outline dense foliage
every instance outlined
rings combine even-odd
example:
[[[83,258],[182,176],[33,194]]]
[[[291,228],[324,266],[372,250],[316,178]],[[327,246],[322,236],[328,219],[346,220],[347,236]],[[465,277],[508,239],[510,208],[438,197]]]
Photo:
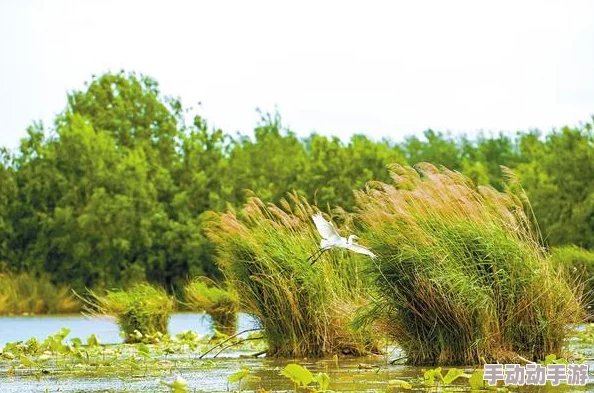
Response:
[[[128,290],[120,290],[108,291],[104,294],[91,293],[93,299],[87,301],[90,313],[110,315],[116,317],[119,326],[124,335],[125,342],[132,343],[157,340],[167,333],[169,318],[175,307],[175,301],[162,289],[146,283],[133,284]]]
[[[304,262],[317,248],[317,231],[310,217],[317,211],[304,199],[293,194],[281,201],[280,206],[252,197],[240,211],[230,210],[224,213],[212,214],[206,225],[206,233],[217,247],[220,267],[229,284],[238,293],[241,308],[258,319],[264,329],[263,334],[268,346],[267,354],[271,356],[294,357],[326,356],[338,353],[360,355],[378,350],[371,329],[357,331],[350,327],[350,322],[358,308],[369,303],[369,283],[361,277],[359,263],[360,255],[353,253],[329,253],[324,256],[324,261],[312,266]],[[342,221],[350,222],[349,214],[342,214]]]
[[[265,201],[276,202],[293,189],[322,207],[339,205],[350,211],[355,205],[352,189],[362,189],[369,180],[389,181],[386,165],[390,163],[411,164],[426,161],[461,171],[477,182],[500,187],[501,173],[499,165],[509,166],[520,176],[531,200],[545,240],[549,245],[575,244],[594,249],[594,137],[591,124],[552,131],[544,135],[532,131],[515,135],[481,136],[473,140],[429,130],[421,137],[410,137],[399,143],[386,140],[374,141],[363,135],[355,135],[348,141],[316,134],[302,139],[283,127],[279,115],[263,115],[252,137],[231,135],[211,127],[199,115],[189,122],[180,100],[162,96],[154,79],[135,74],[117,73],[94,77],[85,89],[69,94],[66,108],[51,127],[33,124],[17,151],[0,150],[0,262],[4,261],[11,270],[50,275],[55,283],[66,283],[76,288],[120,287],[147,279],[171,289],[179,289],[189,277],[204,274],[215,278],[220,274],[215,266],[211,244],[203,233],[202,214],[208,210],[223,211],[228,204],[239,208],[246,200],[245,189],[252,190]]]
[[[582,293],[583,301],[587,313],[587,317],[590,321],[594,320],[594,252],[590,251],[574,246],[561,246],[552,248],[552,260],[558,266],[567,274],[569,281],[574,282],[580,287]]]
[[[191,281],[184,287],[185,305],[189,310],[199,312],[205,312],[211,316],[214,330],[229,336],[236,333],[238,322],[239,300],[236,293],[231,289],[221,288],[213,281],[204,277],[197,277]]]
[[[81,307],[81,303],[72,293],[68,285],[55,286],[46,275],[35,277],[28,273],[24,272],[19,273],[5,272],[0,267],[0,315],[13,314],[36,314],[71,313],[80,311]]]
[[[388,184],[376,182],[368,190],[357,192],[360,218],[366,230],[362,236],[379,256],[375,262],[366,265],[366,270],[378,287],[377,296],[368,314],[368,320],[382,319],[386,330],[403,348],[411,364],[474,364],[514,360],[516,354],[534,360],[562,350],[567,324],[581,322],[581,305],[571,286],[558,275],[539,242],[525,211],[528,201],[516,181],[507,181],[504,193],[487,186],[476,186],[461,174],[424,163],[414,168],[395,165],[391,167],[393,180]]]

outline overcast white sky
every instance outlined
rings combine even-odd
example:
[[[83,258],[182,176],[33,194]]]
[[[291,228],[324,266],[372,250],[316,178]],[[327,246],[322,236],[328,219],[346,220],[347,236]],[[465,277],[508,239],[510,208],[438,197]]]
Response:
[[[258,118],[254,109],[279,110],[286,124],[303,137],[314,131],[346,138],[361,131],[375,138],[388,137],[394,140],[431,128],[456,133],[477,131],[513,131],[538,127],[544,130],[588,121],[594,112],[594,1],[585,1],[342,1],[134,1],[0,0],[0,146],[16,147],[30,122],[39,119],[48,124],[65,105],[67,91],[81,87],[93,74],[124,69],[144,73],[157,79],[164,94],[179,96],[187,107],[202,101],[201,112],[209,122],[229,132],[250,133]]]

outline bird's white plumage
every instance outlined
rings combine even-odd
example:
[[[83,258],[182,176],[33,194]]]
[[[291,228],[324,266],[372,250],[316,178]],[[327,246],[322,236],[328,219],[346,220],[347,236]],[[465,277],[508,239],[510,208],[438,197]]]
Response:
[[[320,245],[320,250],[308,258],[308,260],[317,255],[316,259],[311,263],[313,264],[323,252],[333,248],[343,248],[368,256],[372,258],[376,258],[376,255],[368,249],[355,243],[356,236],[352,235],[347,239],[339,234],[331,223],[324,219],[321,213],[317,213],[312,216],[315,225],[322,238]]]
[[[357,244],[352,243],[347,246],[347,250],[348,249],[355,252],[366,255],[372,258],[372,259],[377,257],[375,254],[368,249],[362,246]]]
[[[312,216],[315,225],[322,238],[328,240],[335,238],[340,238],[339,234],[330,222],[326,221],[323,217],[321,213],[318,213]]]

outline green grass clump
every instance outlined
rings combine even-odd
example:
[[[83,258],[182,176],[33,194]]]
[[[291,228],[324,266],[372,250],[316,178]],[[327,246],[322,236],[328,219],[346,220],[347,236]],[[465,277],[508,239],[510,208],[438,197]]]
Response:
[[[197,277],[184,287],[184,293],[187,305],[190,310],[207,313],[213,318],[213,328],[224,334],[231,335],[235,333],[237,328],[237,316],[239,305],[239,301],[236,294],[231,290],[227,290],[219,287],[213,281],[203,277]]]
[[[420,163],[416,168],[395,165],[390,168],[394,184],[371,183],[366,191],[357,192],[358,214],[366,229],[366,237],[373,251],[379,255],[367,272],[377,285],[378,301],[363,320],[370,321],[379,317],[383,328],[403,346],[410,364],[476,364],[487,361],[517,360],[518,355],[535,360],[561,351],[567,325],[580,319],[581,307],[574,290],[552,266],[549,256],[541,246],[524,211],[527,201],[517,182],[509,182],[507,192],[500,192],[488,187],[477,186],[459,173]]]
[[[0,315],[13,314],[39,314],[72,313],[80,311],[81,307],[81,303],[75,298],[68,287],[54,285],[47,276],[37,276],[27,273],[14,273],[7,271],[0,271]]]
[[[583,287],[584,306],[589,320],[594,320],[594,252],[572,245],[567,246],[552,247],[551,252],[553,261],[556,266],[563,269],[562,271],[566,274],[570,280],[573,280]]]
[[[290,357],[319,356],[338,353],[361,354],[375,348],[369,331],[356,331],[349,326],[356,307],[366,303],[368,285],[359,272],[363,256],[339,250],[328,251],[313,267],[306,260],[319,246],[320,239],[311,217],[316,211],[308,202],[292,194],[288,200],[283,200],[280,207],[272,204],[266,204],[252,196],[238,215],[234,210],[219,214],[213,213],[207,223],[207,235],[217,247],[219,265],[229,284],[237,292],[242,309],[256,316],[261,322],[268,347],[268,356]],[[340,233],[349,227],[348,215],[342,215],[346,220],[344,228],[338,228]]]
[[[119,327],[125,333],[125,343],[142,342],[159,334],[166,334],[169,318],[175,307],[175,302],[162,288],[158,288],[147,283],[137,283],[127,290],[109,291],[104,295],[92,294],[94,298],[92,305],[96,312],[103,314],[116,316]]]

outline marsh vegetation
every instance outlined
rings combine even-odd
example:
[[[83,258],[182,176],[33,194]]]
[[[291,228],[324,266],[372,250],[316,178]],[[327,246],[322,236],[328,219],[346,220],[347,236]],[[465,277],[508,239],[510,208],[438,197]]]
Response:
[[[134,344],[102,345],[93,334],[86,338],[70,338],[68,329],[63,329],[43,340],[32,339],[5,345],[0,352],[0,385],[6,393],[22,393],[58,390],[68,392],[97,391],[106,392],[215,392],[238,391],[251,392],[324,391],[328,389],[337,392],[380,392],[417,391],[422,392],[449,391],[464,392],[477,391],[484,387],[481,370],[470,367],[457,368],[451,367],[425,368],[390,364],[386,357],[333,357],[322,359],[262,359],[249,356],[263,347],[261,342],[247,341],[216,357],[212,355],[204,359],[198,359],[195,354],[202,353],[213,345],[212,335],[201,336],[189,331],[173,335],[165,335],[157,344]],[[575,355],[570,359],[552,355],[538,361],[544,365],[552,363],[581,362],[593,355],[594,325],[582,325],[578,331],[573,332],[569,347]],[[559,387],[543,387],[544,391],[569,393],[589,391],[591,385],[583,387],[563,385]],[[398,349],[392,348],[391,356],[400,357],[402,353]]]
[[[485,186],[476,187],[469,179],[458,173],[426,164],[415,167],[391,166],[392,184],[372,183],[367,191],[358,192],[359,216],[364,224],[369,244],[381,257],[367,268],[377,287],[377,299],[366,315],[372,322],[382,315],[382,325],[394,340],[401,344],[411,364],[472,364],[518,360],[517,355],[533,360],[561,351],[567,326],[582,321],[583,315],[579,289],[572,286],[554,269],[529,216],[530,205],[522,189],[511,178],[504,193]]]
[[[223,288],[215,282],[205,277],[197,277],[189,282],[184,288],[185,305],[189,310],[199,312],[205,312],[211,316],[213,321],[214,329],[226,335],[230,335],[235,334],[237,327],[237,314],[239,311],[239,299],[234,289]]]
[[[50,125],[33,124],[17,150],[0,149],[0,259],[12,273],[28,272],[36,277],[44,275],[55,285],[72,287],[76,290],[124,288],[144,279],[181,294],[188,279],[202,274],[220,281],[212,244],[204,233],[202,214],[209,211],[225,212],[228,204],[239,211],[247,200],[246,190],[251,190],[264,202],[277,203],[293,190],[328,214],[327,206],[339,206],[352,213],[357,205],[353,190],[362,190],[369,181],[390,182],[387,164],[413,165],[425,161],[463,173],[479,185],[490,185],[502,191],[502,164],[516,172],[531,201],[546,246],[577,245],[586,249],[594,248],[594,230],[591,223],[594,189],[594,136],[589,118],[581,126],[506,134],[479,134],[472,138],[432,130],[398,141],[376,140],[357,134],[347,141],[315,133],[303,138],[285,127],[280,115],[263,113],[255,128],[237,136],[234,131],[214,128],[197,112],[191,113],[179,100],[162,94],[155,79],[134,73],[120,72],[94,76],[83,89],[72,91],[65,100],[65,108]]]
[[[215,244],[220,268],[227,281],[238,293],[242,309],[254,315],[261,321],[270,356],[300,357],[305,356],[324,356],[340,353],[359,355],[378,350],[373,333],[369,330],[355,330],[350,325],[351,319],[358,308],[369,301],[367,295],[368,286],[360,272],[359,257],[349,253],[329,253],[323,262],[310,267],[306,260],[317,248],[319,237],[311,218],[316,209],[294,193],[278,205],[268,204],[253,196],[240,212],[231,211],[212,215],[207,222],[207,236]],[[348,219],[348,214],[344,213],[343,218]]]
[[[0,315],[13,314],[21,315],[24,314],[44,314],[67,313],[80,312],[82,304],[73,294],[68,286],[53,284],[47,275],[36,275],[25,272],[17,273],[4,269],[0,265]]]
[[[97,313],[116,317],[121,330],[125,337],[125,342],[130,343],[152,341],[167,333],[168,320],[176,305],[174,299],[167,294],[164,289],[156,287],[147,283],[134,284],[129,290],[116,290],[108,291],[104,294],[90,293],[92,300],[87,301],[88,313]]]
[[[555,130],[544,136],[532,131],[513,138],[503,135],[467,140],[428,130],[421,139],[413,136],[399,143],[356,135],[348,143],[316,134],[302,139],[283,127],[280,116],[264,114],[252,137],[233,137],[211,127],[197,114],[189,124],[180,101],[161,95],[155,80],[134,74],[118,73],[95,77],[85,90],[70,92],[67,107],[50,131],[38,124],[31,127],[18,152],[0,150],[0,314],[78,312],[84,303],[86,312],[116,317],[127,344],[104,347],[95,338],[66,340],[67,329],[46,339],[7,344],[1,354],[2,382],[23,381],[32,377],[97,378],[128,381],[112,390],[144,390],[129,379],[151,379],[151,389],[185,392],[199,376],[224,370],[223,382],[241,389],[353,390],[337,381],[341,361],[349,371],[365,355],[381,377],[369,390],[428,389],[459,383],[462,390],[471,388],[474,372],[411,368],[394,379],[389,357],[414,366],[452,366],[475,367],[487,362],[586,361],[593,355],[575,356],[571,345],[592,339],[590,324],[568,336],[570,329],[592,315],[593,249],[594,141],[591,124]],[[343,236],[354,232],[379,258],[373,259],[340,249],[328,251],[311,267],[306,259],[317,250],[320,238],[311,217],[320,212]],[[210,314],[215,331],[206,338],[190,332],[171,337],[166,330],[171,313],[180,307]],[[256,317],[261,325],[254,336],[235,335],[239,310]],[[233,351],[249,358],[218,363],[198,354],[219,345],[209,358]],[[273,375],[285,381],[271,386],[264,384]],[[218,375],[212,389],[224,390]],[[174,377],[175,372],[191,375],[188,379]]]

